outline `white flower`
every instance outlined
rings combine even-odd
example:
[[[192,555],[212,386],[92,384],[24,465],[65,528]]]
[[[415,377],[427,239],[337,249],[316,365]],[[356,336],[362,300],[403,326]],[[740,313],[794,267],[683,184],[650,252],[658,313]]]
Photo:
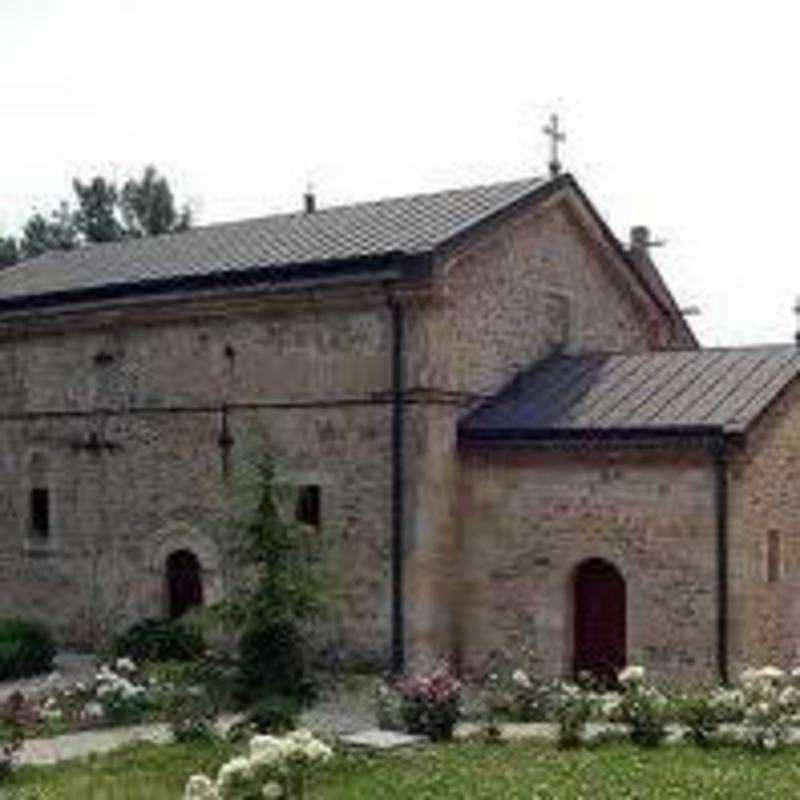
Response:
[[[262,790],[263,798],[280,798],[283,794],[283,789],[276,781],[270,781],[265,784]]]
[[[184,796],[184,800],[218,800],[219,795],[213,782],[205,775],[198,774],[190,777],[187,783]]]
[[[219,792],[224,795],[230,789],[250,779],[252,772],[252,766],[249,760],[244,757],[235,757],[221,767],[218,774],[217,783]]]
[[[621,684],[626,685],[639,683],[643,681],[645,677],[645,667],[632,665],[623,669],[618,675],[618,679]]]
[[[134,661],[126,657],[122,657],[117,660],[115,666],[115,670],[122,672],[132,672],[136,671],[136,665]]]
[[[531,684],[529,679],[525,672],[520,669],[516,669],[512,675],[512,681],[522,688],[526,689],[530,688]]]
[[[82,717],[89,720],[96,719],[100,719],[104,717],[104,711],[102,705],[97,702],[89,702],[83,707]]]
[[[756,671],[755,676],[757,680],[763,680],[771,682],[775,682],[783,680],[785,677],[784,671],[776,667],[768,665],[759,670]]]

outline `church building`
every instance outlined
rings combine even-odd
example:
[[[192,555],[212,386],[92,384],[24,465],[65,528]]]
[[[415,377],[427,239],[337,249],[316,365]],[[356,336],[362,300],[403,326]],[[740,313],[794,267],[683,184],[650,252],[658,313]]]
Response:
[[[658,676],[685,680],[725,678],[747,664],[794,663],[800,647],[800,357],[795,346],[701,349],[649,255],[647,230],[636,228],[630,244],[618,241],[571,174],[330,208],[318,208],[309,194],[302,212],[191,229],[187,232],[52,253],[0,271],[0,611],[42,618],[65,643],[84,646],[147,616],[179,616],[195,605],[215,602],[236,579],[217,520],[239,467],[251,455],[269,451],[281,461],[297,498],[292,510],[319,539],[335,581],[332,622],[320,639],[348,662],[401,666],[423,655],[453,655],[465,669],[477,669],[493,651],[529,649],[542,674],[567,676],[581,668],[601,672],[638,662]]]

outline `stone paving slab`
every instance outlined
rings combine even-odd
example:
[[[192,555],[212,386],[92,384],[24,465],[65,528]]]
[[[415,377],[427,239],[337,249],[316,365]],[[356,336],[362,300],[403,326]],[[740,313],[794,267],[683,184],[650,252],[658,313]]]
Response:
[[[414,746],[426,743],[428,741],[427,737],[411,735],[399,732],[379,729],[368,729],[355,734],[350,734],[340,737],[340,742],[346,745],[367,748],[375,750],[390,750],[402,747]]]

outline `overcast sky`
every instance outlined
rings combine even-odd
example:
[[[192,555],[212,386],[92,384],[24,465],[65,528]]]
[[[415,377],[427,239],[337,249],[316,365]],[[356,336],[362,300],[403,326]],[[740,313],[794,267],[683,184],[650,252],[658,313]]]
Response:
[[[529,2],[428,0],[396,2],[229,0],[0,0],[0,232],[16,233],[34,206],[45,212],[70,195],[70,178],[103,174],[123,180],[151,162],[168,175],[179,196],[194,204],[199,224],[297,209],[308,177],[312,178],[322,206],[522,177],[546,171],[547,143],[540,131],[552,110],[559,111],[569,137],[562,158],[622,240],[634,224],[646,224],[669,245],[653,253],[680,304],[702,307],[691,323],[704,345],[791,341],[796,323],[791,309],[800,290],[800,270],[795,247],[800,140],[798,21],[789,2],[641,2]]]

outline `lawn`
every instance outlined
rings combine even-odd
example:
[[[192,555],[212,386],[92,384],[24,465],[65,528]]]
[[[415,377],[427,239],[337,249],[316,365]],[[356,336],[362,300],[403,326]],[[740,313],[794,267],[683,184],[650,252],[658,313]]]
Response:
[[[562,752],[547,744],[526,742],[491,745],[474,743],[430,747],[383,756],[351,756],[339,759],[317,783],[311,798],[362,800],[405,798],[421,800],[520,798],[566,798],[600,800],[679,798],[800,798],[800,758],[796,749],[761,755],[731,745],[704,751],[690,746],[668,746],[654,750],[640,750],[626,744],[606,744]],[[21,769],[0,796],[23,800],[76,800],[180,800],[186,776],[200,770],[211,774],[233,752],[229,744],[140,746],[81,764]]]

